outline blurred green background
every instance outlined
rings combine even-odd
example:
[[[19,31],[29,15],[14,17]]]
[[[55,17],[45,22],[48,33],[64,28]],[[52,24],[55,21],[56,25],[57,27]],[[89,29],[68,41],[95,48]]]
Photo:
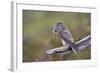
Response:
[[[48,11],[43,11],[27,10],[23,10],[23,62],[32,62],[36,61],[34,62],[47,61],[57,61],[62,60],[61,56],[57,54],[53,55],[54,56],[49,56],[46,54],[46,50],[51,49],[53,48],[62,46],[62,44],[60,38],[56,36],[52,33],[53,25],[57,23],[58,22],[62,22],[64,23],[66,27],[68,27],[71,32],[73,37],[74,37],[75,41],[77,41],[91,34],[91,14],[89,13],[85,13],[69,12],[64,12]],[[89,48],[87,49],[82,51],[77,54],[77,55],[73,53],[68,54],[64,55],[64,60],[77,60],[90,59],[91,57],[91,49]]]

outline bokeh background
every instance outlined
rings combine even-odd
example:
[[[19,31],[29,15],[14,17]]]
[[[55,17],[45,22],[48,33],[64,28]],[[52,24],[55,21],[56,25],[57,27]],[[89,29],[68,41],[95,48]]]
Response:
[[[23,18],[23,62],[32,62],[49,61],[55,61],[66,60],[64,61],[69,60],[80,60],[91,59],[91,48],[86,49],[82,51],[77,54],[72,53],[64,55],[64,59],[61,58],[63,57],[59,56],[61,55],[55,54],[51,56],[49,56],[46,54],[46,50],[51,49],[53,48],[62,46],[61,40],[60,38],[56,36],[52,33],[53,25],[58,22],[63,22],[67,28],[71,31],[73,38],[74,36],[75,41],[77,41],[91,34],[91,14],[89,13],[85,13],[69,12],[64,12],[48,11],[44,11],[28,10],[23,10],[23,16],[22,14]]]

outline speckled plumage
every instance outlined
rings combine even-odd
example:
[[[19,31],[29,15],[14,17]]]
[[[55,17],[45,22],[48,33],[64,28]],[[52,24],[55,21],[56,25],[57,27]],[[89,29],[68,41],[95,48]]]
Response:
[[[75,43],[74,42],[74,38],[73,38],[71,33],[67,27],[66,28],[62,22],[58,22],[58,23],[54,25],[53,30],[53,32],[59,33],[58,34],[61,38],[64,48],[68,47],[69,45],[71,47],[74,53],[77,53],[78,48],[77,47]]]

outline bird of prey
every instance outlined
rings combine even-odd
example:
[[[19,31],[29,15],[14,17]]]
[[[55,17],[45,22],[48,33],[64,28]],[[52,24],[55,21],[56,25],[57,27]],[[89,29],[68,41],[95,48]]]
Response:
[[[69,45],[71,47],[74,53],[77,53],[78,49],[76,44],[75,43],[71,33],[70,32],[68,28],[64,26],[64,23],[60,22],[59,22],[55,24],[54,23],[53,32],[58,34],[60,37],[62,41],[64,48],[68,47]]]

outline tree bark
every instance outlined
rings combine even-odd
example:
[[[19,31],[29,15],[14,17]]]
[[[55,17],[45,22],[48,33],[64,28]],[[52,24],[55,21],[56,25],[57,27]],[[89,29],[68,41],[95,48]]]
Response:
[[[65,48],[62,46],[63,47],[54,48],[46,51],[46,52],[48,55],[57,54],[67,54],[73,52],[71,47],[69,46]],[[76,44],[79,51],[83,50],[91,46],[91,35],[90,35],[74,43]]]

